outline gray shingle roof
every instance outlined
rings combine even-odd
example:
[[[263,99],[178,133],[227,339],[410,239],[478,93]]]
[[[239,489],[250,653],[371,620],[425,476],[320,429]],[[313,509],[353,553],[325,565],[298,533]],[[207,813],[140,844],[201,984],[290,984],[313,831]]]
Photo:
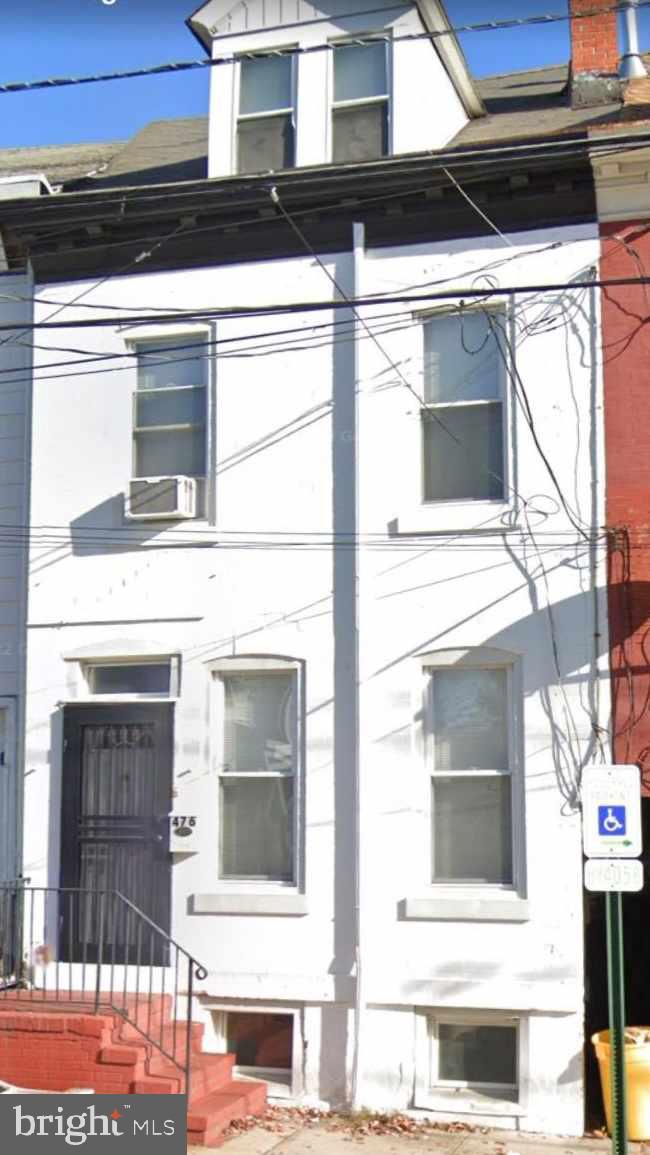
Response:
[[[44,172],[53,185],[65,185],[70,192],[76,188],[122,187],[199,180],[207,177],[208,117],[195,117],[152,121],[128,141],[4,150],[0,152],[0,177],[21,172]],[[568,95],[568,64],[555,66],[476,79],[475,86],[486,107],[487,115],[470,121],[451,143],[452,147],[470,146],[580,131],[648,116],[648,109],[622,109],[618,103],[587,109],[572,109]]]
[[[44,173],[52,185],[59,185],[82,179],[88,175],[102,170],[118,150],[123,147],[123,141],[25,148],[15,148],[0,150],[0,178],[21,173]]]

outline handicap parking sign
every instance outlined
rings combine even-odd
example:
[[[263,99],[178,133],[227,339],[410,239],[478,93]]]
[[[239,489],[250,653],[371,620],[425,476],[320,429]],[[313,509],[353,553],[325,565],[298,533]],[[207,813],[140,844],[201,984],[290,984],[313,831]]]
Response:
[[[601,836],[618,837],[623,837],[626,833],[626,807],[622,805],[600,805],[598,808],[598,831]]]
[[[581,794],[584,851],[587,857],[597,859],[628,859],[638,857],[642,849],[641,824],[641,795],[640,772],[638,766],[630,765],[605,764],[584,767]]]

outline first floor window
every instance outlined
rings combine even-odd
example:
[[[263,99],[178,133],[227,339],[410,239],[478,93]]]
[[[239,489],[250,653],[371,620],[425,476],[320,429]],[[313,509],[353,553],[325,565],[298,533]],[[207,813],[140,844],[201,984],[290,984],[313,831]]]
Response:
[[[502,500],[505,495],[505,412],[504,367],[497,336],[503,314],[496,310],[466,310],[427,319],[424,323],[423,387],[424,403],[421,413],[422,435],[422,489],[424,502],[460,500]]]
[[[294,668],[220,674],[223,685],[223,742],[220,781],[220,873],[222,878],[284,882],[295,882],[295,838],[296,784],[298,763],[297,672]]]
[[[471,1094],[476,1100],[483,1098],[517,1102],[519,1097],[519,1025],[517,1020],[463,1021],[455,1016],[446,1017],[441,1013],[439,1017],[430,1017],[428,1021],[430,1052],[430,1091],[453,1091],[460,1095]]]
[[[512,808],[512,673],[510,668],[456,668],[431,669],[429,686],[427,755],[431,776],[432,843],[432,880],[436,883],[495,884],[513,885]]]

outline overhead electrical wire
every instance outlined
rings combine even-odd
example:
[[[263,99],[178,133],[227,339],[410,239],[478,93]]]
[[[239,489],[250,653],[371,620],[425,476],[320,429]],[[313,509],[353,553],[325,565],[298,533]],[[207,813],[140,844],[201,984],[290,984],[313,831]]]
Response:
[[[580,282],[578,287],[574,282],[566,281],[479,288],[473,286],[459,286],[451,290],[414,294],[387,294],[336,300],[304,301],[258,305],[236,305],[141,315],[137,317],[127,314],[109,317],[85,318],[66,321],[38,321],[22,324],[0,323],[0,332],[48,330],[113,327],[117,325],[134,329],[157,322],[178,323],[189,320],[210,320],[285,315],[354,308],[383,304],[405,304],[415,307],[435,301],[460,301],[520,295],[537,296],[544,293],[552,293],[577,288],[621,288],[637,285],[650,284],[650,276],[614,278],[594,278]]]
[[[595,18],[601,15],[626,11],[627,4],[621,2],[593,7],[578,14],[565,11],[455,26],[418,33],[400,33],[393,36],[388,33],[367,34],[346,39],[345,45],[352,47],[390,38],[394,42],[431,41],[465,33],[499,31]],[[31,81],[20,81],[0,84],[0,95],[23,92],[146,77],[180,73],[232,64],[234,59],[232,54],[208,58],[166,62],[153,66],[74,77],[53,77]],[[264,49],[238,53],[236,57],[246,59],[302,55],[334,50],[334,43],[312,45],[300,45],[277,49]],[[649,7],[650,0],[636,0],[638,8]]]

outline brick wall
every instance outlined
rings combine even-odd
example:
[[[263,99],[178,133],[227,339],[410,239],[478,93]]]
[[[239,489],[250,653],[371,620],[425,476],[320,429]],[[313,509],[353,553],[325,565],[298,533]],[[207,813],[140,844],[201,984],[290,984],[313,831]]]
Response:
[[[645,794],[650,796],[650,286],[633,285],[604,289],[602,299],[606,468],[606,523],[610,529],[608,601],[609,605],[614,747],[615,762],[638,762],[642,770]],[[650,266],[650,223],[627,222],[619,225],[602,225],[602,276],[608,278],[632,277]]]
[[[589,12],[600,6],[597,0],[571,0],[571,40],[572,70],[575,75],[583,72],[616,73],[618,66],[617,14],[613,11],[601,13],[597,16],[580,18],[581,13]]]

